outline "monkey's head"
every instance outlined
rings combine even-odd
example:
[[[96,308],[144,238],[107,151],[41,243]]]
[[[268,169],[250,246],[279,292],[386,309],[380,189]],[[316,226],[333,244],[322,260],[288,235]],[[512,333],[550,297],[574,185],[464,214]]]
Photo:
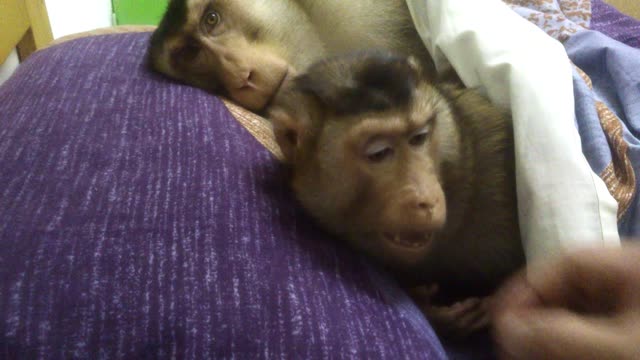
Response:
[[[425,259],[445,224],[446,204],[443,188],[443,170],[458,152],[459,141],[448,103],[433,86],[426,81],[416,60],[387,54],[363,53],[330,59],[311,66],[306,73],[295,78],[270,109],[276,138],[292,171],[292,187],[301,204],[325,227],[348,240],[353,246],[387,265],[400,270],[409,269]]]
[[[301,68],[322,51],[319,41],[305,23],[295,20],[300,16],[293,3],[288,1],[261,2],[252,0],[171,0],[164,16],[156,31],[152,35],[148,55],[149,64],[154,69],[174,79],[229,97],[240,105],[255,111],[262,110],[278,92],[281,86],[296,68]],[[292,21],[300,25],[294,30],[288,27]]]

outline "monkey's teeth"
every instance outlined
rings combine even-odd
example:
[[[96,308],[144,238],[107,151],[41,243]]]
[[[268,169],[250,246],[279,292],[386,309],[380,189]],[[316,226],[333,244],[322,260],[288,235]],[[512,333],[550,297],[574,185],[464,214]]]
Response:
[[[432,234],[411,234],[406,236],[402,236],[398,234],[391,234],[385,233],[384,236],[390,241],[404,247],[418,248],[424,246],[430,242],[432,238]]]

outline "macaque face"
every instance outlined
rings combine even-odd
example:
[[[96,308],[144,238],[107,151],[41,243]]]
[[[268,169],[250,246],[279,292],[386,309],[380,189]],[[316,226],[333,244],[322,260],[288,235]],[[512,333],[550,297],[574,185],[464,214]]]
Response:
[[[438,113],[432,109],[421,108],[408,114],[404,111],[393,111],[382,113],[373,113],[357,118],[342,118],[328,121],[319,136],[317,144],[318,154],[312,166],[295,167],[292,184],[295,192],[305,208],[324,224],[336,232],[343,235],[356,247],[392,266],[409,267],[417,263],[426,256],[439,230],[444,226],[446,217],[446,202],[440,179],[440,168],[438,142],[434,137],[438,127]]]
[[[277,19],[277,14],[286,14],[290,17],[296,17],[295,10],[285,2],[274,2],[269,4],[265,1],[243,0],[172,0],[162,22],[152,36],[149,57],[151,66],[158,71],[178,80],[228,97],[250,110],[259,111],[267,105],[299,63],[305,63],[307,56],[314,56],[315,52],[313,45],[304,45],[306,55],[300,55],[293,61],[292,51],[299,52],[296,48],[304,43],[305,25],[294,31],[286,29],[287,17]]]
[[[369,63],[356,57],[345,60],[331,60],[311,68],[310,72],[295,80],[300,91],[283,91],[284,100],[276,102],[270,114],[273,122],[277,140],[292,168],[292,187],[302,205],[325,227],[349,241],[351,245],[391,267],[409,269],[424,260],[445,224],[446,204],[442,183],[442,168],[452,153],[456,153],[457,136],[451,136],[453,124],[449,105],[436,89],[424,81],[413,81],[420,74],[416,64],[391,58],[375,58]]]

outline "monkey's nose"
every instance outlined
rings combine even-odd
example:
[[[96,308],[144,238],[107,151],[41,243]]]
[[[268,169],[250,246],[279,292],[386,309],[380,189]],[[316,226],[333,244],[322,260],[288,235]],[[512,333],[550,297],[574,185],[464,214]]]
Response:
[[[251,70],[247,70],[241,77],[240,86],[237,88],[240,90],[244,90],[253,89],[257,86],[254,82],[254,72]]]
[[[435,196],[434,198],[428,197],[422,196],[424,197],[418,197],[412,201],[411,207],[415,210],[419,211],[420,212],[426,212],[431,213],[436,206],[438,202],[438,200]]]
[[[426,211],[430,211],[433,209],[433,205],[432,205],[425,201],[422,201],[417,203],[417,207],[419,210]]]
[[[413,202],[410,207],[406,212],[404,220],[418,227],[434,231],[440,228],[444,221],[442,209],[439,205],[438,207],[439,200],[427,198],[428,199],[421,199]]]
[[[405,213],[408,218],[414,219],[414,221],[422,222],[425,221],[431,221],[434,213],[435,204],[427,199],[413,199],[412,201],[408,201],[405,205]]]

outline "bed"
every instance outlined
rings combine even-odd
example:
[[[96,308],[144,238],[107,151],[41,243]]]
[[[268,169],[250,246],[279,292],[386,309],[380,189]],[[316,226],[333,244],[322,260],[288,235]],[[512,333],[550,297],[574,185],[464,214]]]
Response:
[[[364,358],[397,359],[492,358],[490,343],[485,337],[463,344],[442,344],[424,317],[393,279],[316,226],[297,205],[283,180],[285,172],[267,120],[203,91],[170,81],[148,70],[143,60],[150,28],[118,28],[62,39],[30,55],[21,51],[24,62],[0,90],[0,304],[0,358]],[[618,149],[627,149],[620,160],[612,160],[608,139],[600,126],[599,133],[581,131],[586,160],[597,175],[614,163],[611,179],[626,171],[622,182],[603,183],[611,193],[626,186],[615,204],[628,202],[627,211],[637,205],[633,196],[636,148],[626,137],[617,137]],[[47,20],[40,2],[0,0],[0,9],[22,9],[21,31],[0,29],[0,63],[13,46],[29,43],[32,49],[46,46],[38,31]],[[623,51],[632,51],[640,33],[637,22],[594,0],[591,26],[629,43]],[[638,114],[621,105],[626,128],[613,131],[634,133]],[[586,94],[576,99],[594,99],[587,95],[604,81],[604,75],[574,87]],[[633,212],[625,212],[618,223],[622,233],[634,234]],[[582,122],[591,104],[587,102],[575,125],[590,129],[593,124]],[[13,22],[0,11],[0,26],[16,28]],[[594,75],[586,62],[581,69]],[[584,54],[578,47],[567,49]]]

